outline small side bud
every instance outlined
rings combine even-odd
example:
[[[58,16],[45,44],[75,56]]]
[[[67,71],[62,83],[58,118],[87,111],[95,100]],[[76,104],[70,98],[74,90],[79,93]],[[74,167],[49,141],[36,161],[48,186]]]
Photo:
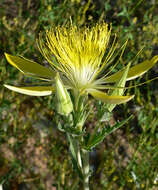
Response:
[[[64,86],[61,79],[60,80],[60,76],[58,72],[55,79],[56,83],[56,92],[57,104],[56,102],[57,108],[57,112],[62,115],[67,115],[72,112],[73,108],[73,105],[69,94],[67,90]]]

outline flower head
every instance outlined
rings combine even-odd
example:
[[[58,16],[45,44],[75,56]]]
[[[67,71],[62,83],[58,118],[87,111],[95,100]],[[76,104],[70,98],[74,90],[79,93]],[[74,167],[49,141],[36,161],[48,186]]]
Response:
[[[46,43],[44,43],[40,37],[39,46],[41,51],[49,63],[63,75],[69,87],[78,90],[82,91],[83,89],[94,88],[95,84],[94,83],[97,77],[105,64],[101,62],[105,53],[109,41],[111,30],[108,30],[108,25],[104,23],[101,25],[97,24],[96,26],[90,29],[89,28],[79,29],[75,26],[69,27],[71,28],[57,27],[54,31],[54,28],[46,32]],[[52,56],[55,56],[58,64],[54,63],[52,60]]]
[[[101,23],[91,28],[87,27],[79,29],[77,26],[63,27],[58,26],[47,31],[44,40],[41,34],[38,41],[39,50],[50,64],[50,68],[43,67],[42,65],[19,56],[14,56],[6,54],[7,61],[25,74],[32,77],[35,77],[42,80],[50,81],[52,85],[33,87],[17,87],[8,85],[4,85],[10,89],[25,94],[42,96],[45,95],[49,95],[53,92],[55,92],[55,80],[53,80],[58,72],[65,87],[66,88],[85,95],[90,94],[95,98],[103,101],[109,104],[120,104],[128,101],[134,96],[123,96],[126,81],[134,79],[140,76],[150,69],[158,61],[158,56],[156,56],[150,60],[147,60],[130,68],[130,63],[121,70],[116,73],[112,74],[111,73],[116,64],[109,70],[107,70],[111,64],[111,57],[114,55],[117,45],[114,40],[111,48],[106,48],[108,47],[111,31],[106,23]],[[112,89],[112,91],[105,93],[105,89]],[[105,71],[106,75],[102,75]],[[112,82],[113,85],[109,86]]]

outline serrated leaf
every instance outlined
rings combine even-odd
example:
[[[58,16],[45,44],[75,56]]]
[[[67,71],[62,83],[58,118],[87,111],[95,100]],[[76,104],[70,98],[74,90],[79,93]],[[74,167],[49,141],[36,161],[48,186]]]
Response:
[[[103,128],[104,129],[100,132],[96,132],[91,139],[91,137],[88,138],[90,139],[87,144],[88,145],[83,146],[84,149],[89,150],[93,149],[96,146],[102,142],[105,138],[107,136],[116,130],[124,125],[127,121],[133,117],[133,115],[132,115],[126,119],[125,120],[115,124],[114,126],[110,127],[111,126]]]
[[[154,66],[158,60],[158,55],[156,56],[154,56],[151,60],[147,60],[141,63],[130,68],[128,74],[126,82],[127,81],[132,80],[142,75]],[[113,83],[119,80],[121,76],[124,71],[123,69],[122,71],[118,71],[118,72],[108,77],[107,76],[104,80],[103,79],[104,83]]]
[[[55,88],[52,86],[35,86],[31,87],[33,86],[29,87],[18,87],[5,84],[4,86],[9,89],[22,94],[33,96],[45,96],[50,95],[55,92]]]
[[[92,90],[88,90],[89,94],[93,96],[95,99],[100,100],[106,103],[111,104],[119,104],[124,103],[130,100],[134,97],[134,95],[128,96],[122,96],[116,95],[110,96],[103,92],[95,89],[90,89]]]
[[[35,62],[19,56],[13,56],[9,54],[5,53],[6,58],[9,63],[13,66],[19,70],[24,74],[28,76],[29,76],[45,80],[52,80],[55,76],[55,72],[54,72],[51,70]]]

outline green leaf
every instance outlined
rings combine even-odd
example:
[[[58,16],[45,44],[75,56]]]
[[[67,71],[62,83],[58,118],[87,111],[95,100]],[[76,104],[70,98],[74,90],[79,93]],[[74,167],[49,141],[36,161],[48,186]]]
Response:
[[[52,80],[55,76],[55,72],[54,72],[51,70],[37,63],[22,57],[17,56],[13,56],[9,54],[5,53],[6,58],[9,63],[13,66],[15,67],[23,73],[23,74],[33,77],[45,80]]]
[[[8,85],[4,85],[5,87],[16,92],[21,93],[26,95],[35,96],[45,96],[50,95],[55,92],[55,88],[52,86],[40,86],[24,87],[19,87]]]
[[[63,128],[63,124],[62,126],[60,122],[58,122],[57,126],[58,130],[62,131],[60,132],[65,132],[65,128]]]
[[[88,91],[90,95],[92,95],[95,99],[100,100],[106,103],[111,104],[119,104],[124,103],[130,100],[134,97],[134,95],[128,96],[124,96],[116,95],[110,96],[103,92],[98,90],[92,89],[91,90],[89,89]]]
[[[117,83],[116,81],[115,87],[117,87],[120,86],[118,87],[125,87],[125,85],[129,69],[129,68],[131,64],[129,63],[122,74],[122,75],[119,81]],[[123,96],[124,90],[123,88],[122,89],[118,89],[112,90],[111,89],[110,96],[119,95],[121,96],[122,94]],[[108,110],[109,111],[111,112],[114,108],[115,108],[116,104],[108,104],[106,105]]]
[[[105,122],[110,120],[112,115],[112,113],[107,110],[107,108],[106,106],[106,111],[103,112],[99,121],[101,122]],[[106,105],[107,104],[103,105],[103,109],[105,110],[105,108],[104,108]]]
[[[123,121],[117,123],[113,126],[104,127],[101,132],[98,132],[98,130],[96,130],[95,134],[89,137],[89,139],[86,145],[82,147],[85,149],[88,150],[94,149],[93,148],[102,142],[105,138],[107,136],[116,130],[121,127],[126,123],[128,123],[126,122],[134,116],[132,115]]]
[[[154,56],[151,60],[147,60],[141,63],[130,68],[128,74],[126,82],[127,81],[132,80],[142,75],[154,66],[158,60],[158,55],[156,56]],[[103,80],[105,84],[106,83],[113,83],[119,80],[122,75],[122,74],[124,71],[123,69],[122,71],[118,71],[118,72],[108,77],[107,77]]]
[[[65,132],[66,132],[72,135],[76,136],[80,136],[84,135],[85,131],[84,130],[82,131],[77,129],[73,127],[72,127],[68,126],[70,127],[64,128]]]
[[[80,130],[70,126],[65,125],[67,126],[61,125],[60,121],[57,126],[60,131],[63,132],[67,133],[71,135],[78,136],[83,136],[85,132],[85,130],[81,131]]]

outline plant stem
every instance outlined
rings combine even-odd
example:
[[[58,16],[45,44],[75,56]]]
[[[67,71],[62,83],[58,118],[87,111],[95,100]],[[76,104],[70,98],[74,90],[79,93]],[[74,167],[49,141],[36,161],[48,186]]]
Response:
[[[89,190],[89,152],[81,148],[81,144],[83,143],[84,139],[82,136],[77,136],[66,134],[68,135],[68,139],[70,143],[70,149],[72,156],[75,161],[76,162],[73,162],[78,170],[78,173],[80,177],[81,182],[82,180],[83,188],[85,190]],[[85,96],[81,96],[79,92],[78,91],[74,91],[74,118],[75,128],[80,130],[82,133],[83,129],[83,125],[85,120],[84,106],[85,98],[86,98]]]
[[[89,190],[89,152],[85,150],[80,148],[79,140],[76,136],[75,138],[71,135],[67,134],[67,135],[69,142],[71,154],[73,158],[76,162],[77,166],[75,166],[79,169],[77,170],[80,171],[80,175],[78,175],[83,177],[80,178],[83,184],[83,189],[85,190]]]
[[[80,168],[82,168],[82,162],[81,153],[79,145],[79,144],[78,142],[77,153],[77,161]]]
[[[83,149],[82,151],[83,165],[82,171],[83,175],[84,179],[83,177],[83,182],[84,190],[89,190],[89,152]]]

